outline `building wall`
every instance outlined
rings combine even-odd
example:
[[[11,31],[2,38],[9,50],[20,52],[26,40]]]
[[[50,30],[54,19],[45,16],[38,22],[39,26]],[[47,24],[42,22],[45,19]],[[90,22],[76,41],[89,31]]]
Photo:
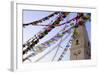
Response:
[[[74,35],[74,40],[72,41],[72,45],[70,49],[70,60],[79,60],[90,59],[91,57],[90,43],[88,37],[87,32],[85,26],[86,25],[79,25],[78,28],[75,28],[78,34],[75,36]]]

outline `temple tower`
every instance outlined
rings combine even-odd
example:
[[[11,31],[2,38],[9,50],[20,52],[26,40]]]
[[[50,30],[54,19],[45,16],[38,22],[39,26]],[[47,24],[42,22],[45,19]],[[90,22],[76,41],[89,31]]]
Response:
[[[73,34],[74,40],[73,39],[72,44],[70,50],[70,60],[78,60],[91,59],[91,47],[90,43],[86,29],[85,24],[86,23],[78,23],[78,27],[76,29],[75,27],[74,36]]]

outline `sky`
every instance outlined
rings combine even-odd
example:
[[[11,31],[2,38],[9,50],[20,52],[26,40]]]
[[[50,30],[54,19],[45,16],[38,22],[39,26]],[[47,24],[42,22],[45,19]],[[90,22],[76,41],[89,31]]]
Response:
[[[53,13],[55,12],[50,11],[52,12],[48,11],[38,11],[28,10],[24,10],[23,13],[23,23],[26,24],[24,23],[29,23],[40,19]],[[36,26],[28,25],[30,26],[25,26],[27,27],[23,28],[23,43],[24,43],[33,36],[38,33],[38,32],[44,30],[42,29],[46,27],[44,26]],[[47,35],[42,39],[39,41],[39,45],[40,44],[43,42],[48,41],[48,39],[52,38],[54,35],[60,31],[62,27],[57,27],[51,31],[49,31],[51,32],[47,34],[49,35]],[[57,49],[56,47],[55,50],[54,49],[51,53],[50,52],[48,56],[45,56],[45,58],[40,60],[43,61],[41,62],[52,60],[52,57],[56,54],[54,53],[58,50]],[[91,38],[91,23],[90,22],[86,22],[86,27],[88,34],[90,40]],[[68,20],[69,20],[73,18],[77,15],[74,11],[72,14],[71,12],[68,16],[68,17],[65,18]],[[50,20],[45,21],[41,24],[49,24],[51,20],[56,20],[54,19],[58,16],[56,14],[54,17],[50,18]],[[66,54],[66,56],[62,59],[65,60],[69,60],[70,51],[69,53],[69,50]],[[61,45],[64,46],[65,44],[66,42],[67,44],[69,39],[66,39],[66,41],[63,41]],[[57,55],[61,54],[61,47],[60,49],[57,54]],[[54,47],[50,46],[52,47],[48,48],[48,50],[52,49]],[[65,22],[63,21],[61,22],[59,23],[61,23]],[[43,52],[46,53],[47,49],[46,51]],[[45,59],[49,58],[48,59],[48,60]],[[68,35],[67,33],[66,35]],[[53,46],[55,46],[54,44]]]

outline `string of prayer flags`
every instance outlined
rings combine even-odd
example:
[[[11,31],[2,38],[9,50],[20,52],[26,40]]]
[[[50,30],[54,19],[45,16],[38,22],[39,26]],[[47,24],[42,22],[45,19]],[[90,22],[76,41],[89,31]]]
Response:
[[[43,30],[45,31],[40,34],[43,34],[41,38],[43,38],[47,33],[48,35],[48,31],[49,32],[55,27],[53,26],[58,24],[61,22],[57,20],[59,20],[59,18],[64,14],[59,15],[59,16],[52,25],[54,25],[52,26],[50,26],[45,30]],[[38,43],[39,42],[39,38],[37,36],[36,39],[33,40],[36,40],[32,42],[36,43],[34,45]],[[25,52],[29,52],[27,51],[29,50],[25,51]],[[29,46],[30,49],[33,45],[31,47]],[[50,30],[47,30],[48,29]],[[24,52],[24,54],[25,54],[25,53]]]
[[[77,16],[81,16],[81,17],[85,15],[82,13],[77,13]]]
[[[65,48],[64,51],[67,51],[69,49]],[[69,47],[68,45],[67,47]]]
[[[61,21],[67,16],[63,17],[63,15],[60,16],[59,16],[58,20],[52,25],[57,26],[61,26],[57,24],[61,23],[59,22]],[[37,26],[51,26],[49,25],[45,25],[41,24],[41,25],[38,24]],[[62,23],[61,25],[63,25]],[[65,23],[64,22],[64,24],[65,24]]]
[[[63,14],[63,18],[64,18],[70,13],[68,12],[62,12]]]
[[[63,60],[61,59],[65,56],[64,55],[68,49],[69,45],[70,44],[67,44],[64,50],[60,56],[58,60],[58,61]]]
[[[33,50],[34,48],[37,53],[38,51],[38,53],[43,51],[44,50],[46,49],[44,48],[50,47],[52,45],[61,38],[62,38],[62,36],[58,37],[58,34],[60,34],[64,33],[63,32],[63,30],[61,31],[55,36],[48,41],[46,42],[33,47]],[[66,31],[65,35],[67,33]],[[63,35],[64,35],[65,34],[63,34]],[[39,52],[39,50],[40,50],[40,51]],[[61,32],[62,32],[62,33],[61,33]]]
[[[56,26],[65,25],[63,24],[70,23],[72,21],[77,20],[82,16],[78,16],[64,23],[60,24],[59,23],[58,25],[59,21],[64,20],[62,19],[63,17],[62,18],[63,15],[59,17],[58,21],[57,21],[53,24],[54,26],[52,27]],[[42,25],[37,25],[40,26],[49,26],[51,25],[46,25],[40,24]]]
[[[48,47],[49,47],[54,44],[55,40],[54,40],[56,37],[56,41],[57,41],[62,38],[62,36],[58,37],[59,36],[54,36],[54,37],[50,39],[50,40],[46,42],[33,47],[32,50],[33,48],[35,53],[36,51],[36,55],[37,54],[41,52],[47,48]],[[58,34],[55,35],[62,34],[64,32],[64,30],[67,30],[65,29],[63,30],[61,30]],[[65,35],[67,33],[66,31]],[[62,32],[62,33],[61,33],[61,32]]]
[[[23,47],[27,46],[25,45],[27,44],[23,44]]]
[[[65,34],[61,33],[63,34],[58,34],[57,37],[61,37]]]
[[[66,45],[66,47],[69,47],[69,45]]]
[[[28,40],[26,44],[25,43],[23,47],[26,47],[24,46],[31,42],[34,42],[38,39],[40,39],[44,37],[45,33],[42,32],[46,32],[44,31],[48,28],[43,28],[45,29],[41,31],[30,39]]]
[[[45,35],[48,34],[48,32],[50,32],[54,28],[54,26],[49,26],[47,29],[42,32],[41,33],[43,36],[42,36],[42,39]],[[35,41],[33,41],[36,44],[39,42],[39,38],[37,37],[34,39]],[[30,49],[28,49],[28,48],[30,48],[30,46],[28,48],[26,48],[26,50],[23,51],[24,52],[23,54],[25,54],[25,52],[28,52],[28,50],[30,50]],[[52,29],[50,29],[49,31],[47,30],[48,28],[52,28]],[[58,19],[56,19],[56,21],[52,25],[54,25],[54,24]],[[59,18],[59,17],[58,17]],[[28,49],[28,50],[27,50]]]
[[[70,46],[70,44],[68,43],[65,48],[61,55],[60,56],[58,60],[58,61],[63,60],[61,59],[65,56],[64,55]],[[71,37],[69,41],[70,43],[71,39]]]
[[[36,41],[36,37],[38,39],[39,37],[39,39],[43,38],[43,36],[47,33],[43,33],[39,32],[37,35],[38,37],[35,36],[35,38],[33,37],[32,39],[28,40],[27,44],[29,47],[29,45],[32,40],[32,43],[35,42],[34,44],[35,46],[35,43],[38,43],[34,41]],[[50,32],[51,28],[50,27],[46,32],[49,30]],[[23,46],[24,48],[26,44],[23,44]],[[63,35],[65,32],[62,33],[62,34]],[[56,36],[59,37],[59,36],[60,35]],[[55,39],[54,38],[54,40],[55,40]]]
[[[71,22],[73,23],[70,23],[70,27],[71,25],[73,29],[75,27],[76,28],[77,27],[75,23]]]
[[[70,23],[71,26],[74,26],[74,23]]]
[[[54,16],[55,15],[59,14],[61,12],[54,12],[54,13],[47,16],[39,20],[25,24],[23,24],[23,27],[30,25],[37,25],[38,23],[42,23],[42,22],[47,20]]]
[[[55,21],[54,25],[55,24],[56,25],[58,25],[60,21],[59,20]]]
[[[57,35],[57,37],[58,37],[58,36]]]
[[[70,12],[63,12],[66,17]]]
[[[58,61],[59,61],[63,58],[59,58]]]
[[[78,28],[79,25],[77,23],[73,26],[76,28]]]
[[[62,60],[63,56],[64,58],[65,51],[65,49],[60,56],[58,60],[58,61]]]
[[[35,55],[33,52],[32,54],[31,54],[25,58],[23,59],[23,63],[24,61],[29,59],[29,57],[31,57]]]

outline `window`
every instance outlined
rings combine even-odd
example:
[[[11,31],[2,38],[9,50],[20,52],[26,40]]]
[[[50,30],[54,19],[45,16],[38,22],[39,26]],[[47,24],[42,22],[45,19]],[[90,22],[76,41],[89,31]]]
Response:
[[[88,42],[88,48],[90,46],[90,42]]]
[[[76,45],[79,45],[79,40],[76,40]]]

